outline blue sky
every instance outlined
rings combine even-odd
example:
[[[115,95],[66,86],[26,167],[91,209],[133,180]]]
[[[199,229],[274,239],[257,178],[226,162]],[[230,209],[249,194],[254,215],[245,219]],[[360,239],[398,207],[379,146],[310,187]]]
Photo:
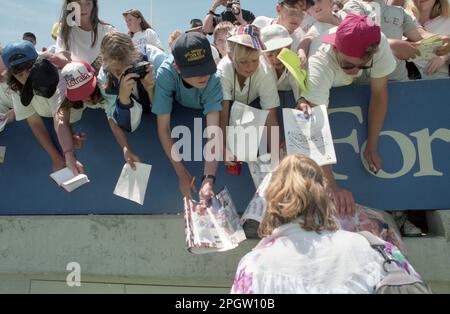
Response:
[[[12,41],[21,39],[24,32],[31,31],[38,37],[37,49],[49,46],[54,43],[50,36],[51,27],[60,17],[63,0],[0,0],[0,5],[2,9],[0,13],[0,41],[3,46]],[[210,8],[213,0],[153,0],[154,9],[152,25],[158,33],[164,46],[167,47],[167,39],[170,33],[176,29],[187,30],[189,22],[192,18],[203,18]],[[150,0],[99,0],[101,19],[113,25],[120,31],[125,32],[127,29],[121,14],[125,9],[136,8],[142,11],[145,17],[150,21],[151,10]],[[275,10],[276,0],[242,0],[243,8],[249,8],[256,15],[276,16]]]

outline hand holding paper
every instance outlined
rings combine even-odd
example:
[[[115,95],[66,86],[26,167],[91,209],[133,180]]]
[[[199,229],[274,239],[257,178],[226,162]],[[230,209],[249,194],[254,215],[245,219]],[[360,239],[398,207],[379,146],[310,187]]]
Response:
[[[300,61],[299,56],[289,49],[284,47],[280,53],[277,58],[282,62],[294,78],[296,81],[301,91],[307,91],[307,87],[308,75],[307,71],[301,68],[301,64]]]

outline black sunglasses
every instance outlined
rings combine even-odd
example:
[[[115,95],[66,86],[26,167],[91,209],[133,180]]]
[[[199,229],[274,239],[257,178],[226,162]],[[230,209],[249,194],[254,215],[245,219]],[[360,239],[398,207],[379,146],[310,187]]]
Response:
[[[360,69],[361,70],[369,69],[373,67],[373,57],[370,65],[356,65],[352,64],[346,65],[342,65],[341,59],[338,55],[339,66],[340,64],[341,69],[346,70],[350,70],[356,68]]]

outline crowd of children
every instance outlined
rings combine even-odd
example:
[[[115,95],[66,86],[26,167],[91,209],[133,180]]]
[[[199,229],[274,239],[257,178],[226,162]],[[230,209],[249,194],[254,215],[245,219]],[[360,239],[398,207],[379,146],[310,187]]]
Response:
[[[85,109],[102,107],[126,162],[132,166],[140,160],[135,148],[130,147],[127,138],[140,125],[143,111],[156,114],[159,140],[179,179],[179,188],[183,196],[192,198],[193,176],[173,153],[170,122],[173,106],[184,106],[202,111],[209,126],[219,127],[224,131],[229,124],[230,111],[235,101],[268,111],[266,127],[278,126],[279,91],[292,91],[296,102],[289,105],[306,113],[315,105],[328,105],[330,88],[364,81],[371,85],[368,125],[368,143],[363,155],[374,173],[382,169],[382,159],[377,150],[378,140],[388,109],[388,81],[420,77],[424,80],[449,77],[450,4],[448,0],[407,1],[359,0],[340,1],[324,0],[276,0],[272,17],[256,16],[239,1],[215,0],[203,21],[194,18],[188,31],[173,31],[169,39],[170,51],[165,51],[158,35],[138,9],[131,9],[122,13],[129,32],[121,33],[98,16],[98,0],[65,0],[60,21],[53,26],[52,33],[56,41],[55,47],[44,53],[35,51],[36,35],[25,33],[22,41],[9,43],[1,49],[0,72],[0,122],[27,121],[37,140],[50,157],[54,171],[68,167],[76,174],[84,172],[83,163],[76,158],[75,150],[82,146],[87,135],[74,133],[72,124],[80,120]],[[324,208],[319,220],[323,226],[315,226],[311,218],[305,217],[308,228],[335,231],[328,211],[332,209],[342,216],[352,216],[356,210],[352,192],[339,188],[329,167],[323,167],[324,178],[319,182],[334,203]],[[309,72],[308,90],[301,90],[285,66],[277,57],[284,47],[298,54],[302,67]],[[199,191],[200,200],[206,204],[213,193],[218,160],[206,161]],[[442,44],[432,59],[413,61],[419,54],[418,46],[422,40],[436,34],[440,36]],[[81,10],[80,25],[72,26],[67,8],[71,2],[78,2]],[[268,216],[262,231],[267,236],[280,224]],[[419,230],[400,215],[405,234],[420,234]],[[292,159],[301,168],[306,160]],[[340,241],[357,241],[341,235]],[[143,63],[145,68],[139,72],[134,70]],[[274,179],[279,186],[284,177]],[[300,218],[294,215],[285,222]],[[239,162],[232,158],[227,164]],[[208,139],[213,140],[214,134],[208,134]],[[379,268],[371,270],[378,275]],[[222,154],[230,154],[225,148]]]

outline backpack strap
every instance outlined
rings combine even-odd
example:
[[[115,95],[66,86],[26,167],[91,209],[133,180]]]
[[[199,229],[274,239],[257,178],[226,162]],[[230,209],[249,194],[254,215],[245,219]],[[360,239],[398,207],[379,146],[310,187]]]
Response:
[[[376,236],[371,233],[367,231],[360,231],[362,232],[357,232],[361,235],[367,240],[372,248],[380,253],[384,259],[383,267],[386,272],[389,272],[390,270],[386,268],[386,264],[389,264],[394,263],[394,265],[396,265],[396,261],[395,260],[390,258],[386,253],[385,248],[385,242]]]

